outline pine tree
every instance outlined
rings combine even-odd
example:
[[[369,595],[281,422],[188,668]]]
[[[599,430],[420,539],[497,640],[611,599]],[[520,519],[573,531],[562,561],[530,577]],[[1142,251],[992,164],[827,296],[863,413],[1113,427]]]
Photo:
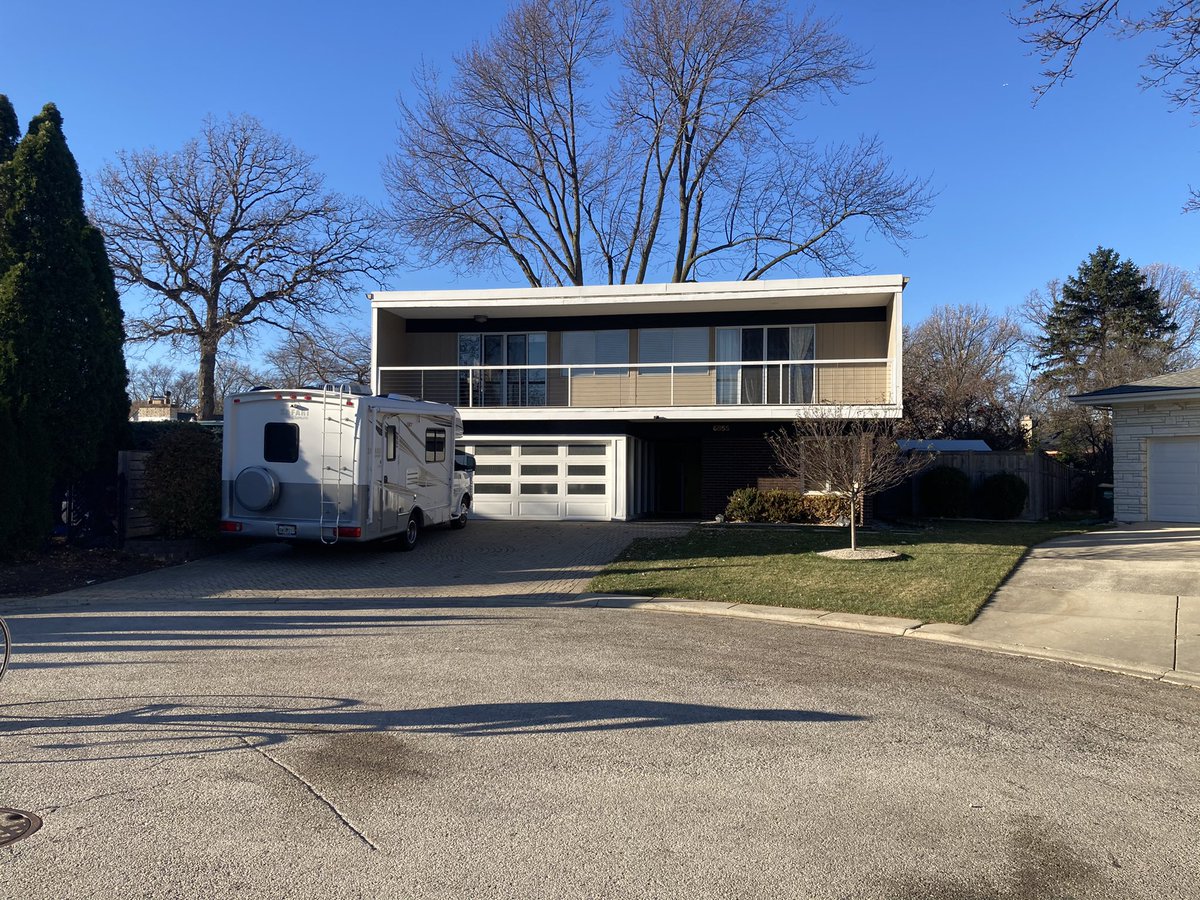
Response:
[[[90,225],[84,211],[81,176],[63,135],[61,115],[50,103],[31,122],[27,132],[0,170],[0,416],[15,424],[6,454],[15,461],[15,496],[5,516],[17,527],[6,536],[0,532],[0,549],[34,545],[49,532],[53,485],[72,480],[98,467],[116,465],[111,455],[125,426],[127,407],[121,310],[100,234]]]
[[[1156,289],[1146,283],[1143,273],[1130,260],[1122,260],[1114,250],[1099,246],[1079,268],[1077,274],[1067,279],[1048,316],[1038,349],[1045,381],[1076,393],[1160,373],[1165,366],[1171,347],[1169,339],[1178,326],[1170,320]]]

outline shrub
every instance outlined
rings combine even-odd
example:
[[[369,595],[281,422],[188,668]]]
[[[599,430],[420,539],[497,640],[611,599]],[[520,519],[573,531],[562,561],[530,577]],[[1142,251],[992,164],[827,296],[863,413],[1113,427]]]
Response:
[[[145,478],[146,495],[145,509],[167,538],[207,537],[216,535],[220,515],[221,467],[221,444],[216,435],[204,427],[194,425],[165,429],[157,438],[146,461]]]
[[[761,491],[756,488],[746,488],[735,491],[730,497],[725,513],[726,518],[731,521],[751,522],[829,524],[849,516],[849,501],[847,497],[831,494],[804,494],[794,491],[776,489]]]
[[[1028,484],[1019,476],[1013,473],[1001,472],[990,476],[981,483],[976,491],[974,500],[977,514],[984,518],[1001,519],[1012,519],[1018,517],[1024,509],[1029,493]]]
[[[925,516],[960,517],[967,513],[970,497],[970,479],[963,471],[955,467],[942,465],[932,468],[921,478],[918,489],[921,511]]]

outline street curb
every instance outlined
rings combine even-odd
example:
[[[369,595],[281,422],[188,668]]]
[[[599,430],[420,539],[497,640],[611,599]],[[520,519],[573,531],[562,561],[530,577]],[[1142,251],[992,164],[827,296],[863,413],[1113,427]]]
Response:
[[[917,620],[829,612],[821,610],[790,608],[738,603],[641,596],[585,593],[579,596],[581,600],[592,601],[597,608],[613,608],[755,619],[784,624],[912,638],[1001,654],[1057,662],[1182,686],[1200,688],[1200,673],[1183,672],[1159,666],[1146,666],[1105,657],[1059,650],[1053,648],[1006,644],[963,637],[960,632],[965,626],[942,623],[928,623]]]

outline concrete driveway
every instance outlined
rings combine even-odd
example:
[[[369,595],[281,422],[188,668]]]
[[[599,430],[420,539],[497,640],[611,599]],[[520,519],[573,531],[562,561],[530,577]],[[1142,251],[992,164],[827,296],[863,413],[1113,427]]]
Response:
[[[1200,672],[1200,527],[1140,524],[1057,539],[1034,548],[993,596],[976,620],[961,632],[962,637],[1017,646],[1057,650],[1113,660],[1133,668]]]

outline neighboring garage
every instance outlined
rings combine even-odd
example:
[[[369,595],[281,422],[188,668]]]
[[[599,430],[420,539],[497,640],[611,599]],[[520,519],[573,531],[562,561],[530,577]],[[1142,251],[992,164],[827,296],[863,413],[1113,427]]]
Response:
[[[1072,401],[1085,405],[1111,408],[1114,440],[1114,517],[1121,522],[1159,521],[1166,522],[1200,523],[1200,369],[1192,369],[1073,397]]]

